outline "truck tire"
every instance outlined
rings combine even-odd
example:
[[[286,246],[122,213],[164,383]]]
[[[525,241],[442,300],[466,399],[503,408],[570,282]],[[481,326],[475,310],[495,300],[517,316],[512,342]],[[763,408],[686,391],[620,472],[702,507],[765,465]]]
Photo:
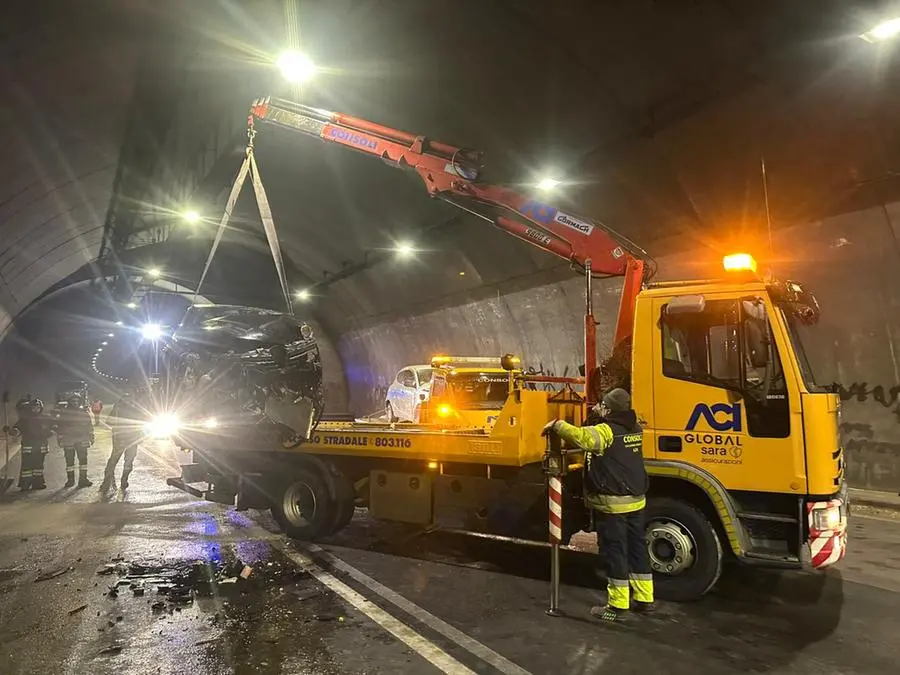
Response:
[[[356,494],[354,484],[345,474],[332,468],[334,494],[333,503],[333,518],[328,534],[331,535],[336,534],[345,528],[352,519],[355,511],[355,502]]]
[[[276,491],[276,498],[271,507],[272,515],[287,536],[302,540],[312,540],[329,534],[336,517],[336,506],[330,495],[324,479],[315,471],[308,469],[300,469]]]
[[[721,575],[724,555],[721,544],[713,526],[702,512],[687,502],[669,498],[650,498],[645,511],[646,540],[648,553],[654,576],[655,595],[661,599],[675,601],[689,601],[698,599],[711,589]]]

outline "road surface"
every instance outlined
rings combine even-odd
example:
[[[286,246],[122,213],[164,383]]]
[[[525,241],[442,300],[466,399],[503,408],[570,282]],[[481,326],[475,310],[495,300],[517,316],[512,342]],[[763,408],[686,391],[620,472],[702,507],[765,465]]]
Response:
[[[848,559],[827,574],[762,572],[737,568],[727,570],[716,590],[700,602],[681,605],[663,603],[658,613],[624,627],[599,625],[587,611],[599,597],[593,555],[564,555],[563,618],[547,618],[547,552],[444,534],[418,535],[407,528],[371,522],[360,509],[349,528],[332,540],[310,547],[284,540],[267,514],[241,513],[196,500],[164,485],[164,477],[178,474],[179,452],[162,446],[142,452],[128,492],[103,497],[97,491],[109,440],[102,430],[90,457],[94,489],[64,488],[62,452],[55,448],[47,459],[48,490],[23,494],[13,490],[0,497],[0,673],[80,673],[101,674],[338,673],[648,673],[894,673],[900,660],[900,523],[888,513],[854,511]]]

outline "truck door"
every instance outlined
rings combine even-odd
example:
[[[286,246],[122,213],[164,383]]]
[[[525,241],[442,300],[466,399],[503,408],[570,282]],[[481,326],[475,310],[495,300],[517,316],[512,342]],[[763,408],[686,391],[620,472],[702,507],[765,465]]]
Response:
[[[781,364],[778,347],[768,323],[767,309],[762,297],[725,297],[719,296],[694,296],[698,302],[678,305],[679,300],[656,300],[654,309],[660,330],[656,331],[653,404],[658,459],[687,462],[711,472],[729,489],[802,493],[806,487],[801,435],[802,417],[798,396],[791,396]]]

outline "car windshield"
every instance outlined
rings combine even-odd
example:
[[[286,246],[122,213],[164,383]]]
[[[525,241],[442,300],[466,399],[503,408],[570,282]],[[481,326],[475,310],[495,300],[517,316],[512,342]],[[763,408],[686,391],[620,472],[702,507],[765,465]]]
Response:
[[[508,390],[508,377],[505,373],[483,372],[470,372],[468,373],[458,373],[448,377],[448,383],[453,393],[457,406],[472,409],[501,409],[506,401]]]
[[[424,369],[419,369],[417,372],[419,383],[421,385],[427,384],[431,382],[433,370],[429,368]]]
[[[806,347],[812,340],[811,332],[815,330],[815,326],[800,321],[788,307],[780,306],[781,312],[787,326],[791,344],[796,356],[806,388],[811,392],[823,392],[828,390],[827,386],[817,382],[814,371],[807,354]]]

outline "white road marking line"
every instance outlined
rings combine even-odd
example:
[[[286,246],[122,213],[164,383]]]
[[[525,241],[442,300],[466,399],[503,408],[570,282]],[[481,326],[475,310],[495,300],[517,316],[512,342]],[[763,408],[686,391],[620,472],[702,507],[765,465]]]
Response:
[[[347,602],[443,672],[452,675],[477,675],[474,671],[455,659],[426,638],[407,626],[335,577],[330,573],[317,566],[314,560],[298,552],[281,547],[282,552],[294,562],[306,568],[314,578],[341,597]]]
[[[346,573],[367,588],[419,620],[430,628],[494,667],[506,675],[530,675],[529,671],[524,669],[470,636],[466,634],[390,589],[364,573],[316,545],[306,545],[307,550],[321,556],[336,569]]]

